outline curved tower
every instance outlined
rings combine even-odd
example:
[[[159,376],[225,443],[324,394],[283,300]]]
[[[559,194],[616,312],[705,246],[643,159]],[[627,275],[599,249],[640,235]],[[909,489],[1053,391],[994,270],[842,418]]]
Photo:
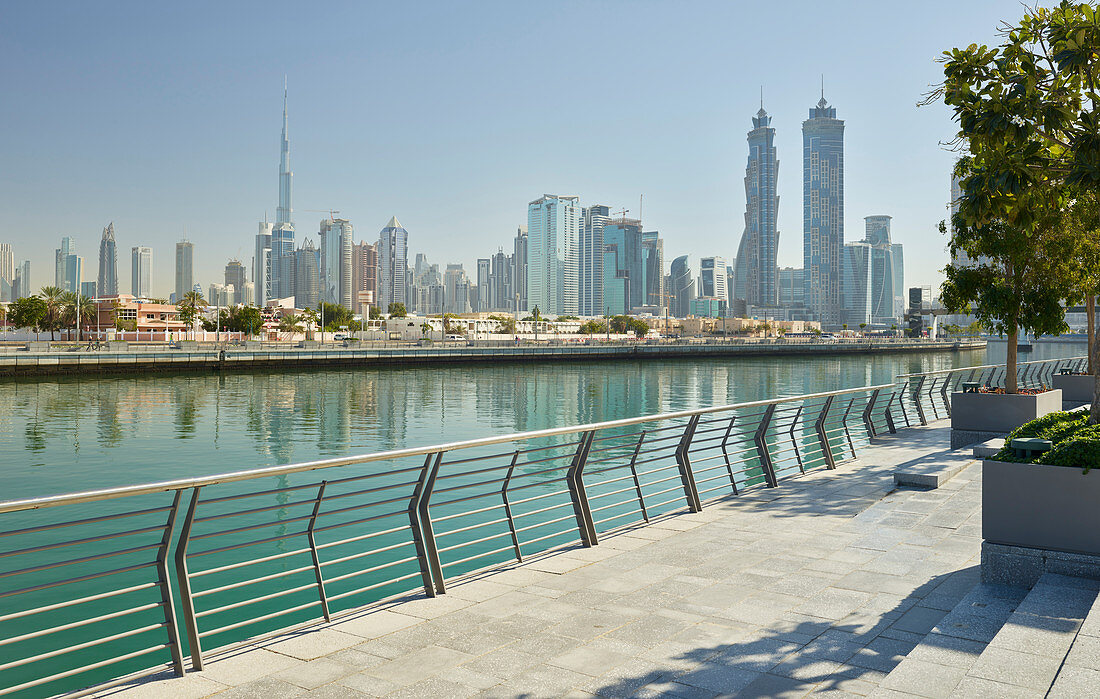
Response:
[[[841,267],[844,239],[844,178],[843,145],[844,122],[836,118],[836,109],[829,106],[823,95],[816,107],[809,110],[809,118],[803,122],[804,164],[804,272],[806,304],[825,328],[834,329],[842,324],[842,271]]]
[[[752,120],[753,126],[747,136],[749,151],[745,180],[746,199],[745,228],[739,245],[735,269],[735,298],[744,299],[748,305],[775,305],[778,300],[777,267],[776,263],[779,234],[777,227],[777,216],[779,201],[777,186],[778,159],[774,143],[775,129],[770,126],[771,118],[762,106]]]
[[[118,295],[117,269],[117,251],[112,222],[103,230],[99,252],[99,266],[97,290],[97,295],[101,297],[112,297]]]

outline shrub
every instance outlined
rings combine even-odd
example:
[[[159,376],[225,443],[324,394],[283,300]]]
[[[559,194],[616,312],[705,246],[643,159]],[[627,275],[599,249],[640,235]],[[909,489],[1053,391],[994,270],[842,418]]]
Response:
[[[1059,466],[1083,468],[1083,473],[1087,473],[1093,465],[1100,465],[1100,431],[1093,431],[1096,436],[1088,437],[1075,437],[1056,445],[1048,452],[1042,456],[1041,463]]]

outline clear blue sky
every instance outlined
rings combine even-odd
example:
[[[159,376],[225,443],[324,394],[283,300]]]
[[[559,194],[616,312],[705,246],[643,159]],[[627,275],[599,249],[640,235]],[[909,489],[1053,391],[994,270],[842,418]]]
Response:
[[[115,221],[121,290],[128,290],[131,246],[154,247],[154,293],[167,295],[172,288],[174,243],[185,235],[194,242],[197,282],[219,281],[230,256],[249,264],[257,221],[275,212],[283,75],[289,76],[291,152],[298,237],[315,236],[321,215],[304,209],[338,209],[356,226],[356,238],[373,241],[392,214],[410,231],[410,253],[426,252],[432,262],[463,262],[470,274],[475,259],[510,246],[517,225],[526,223],[526,203],[545,193],[572,194],[636,214],[643,193],[645,227],[661,230],[667,261],[679,254],[734,256],[743,227],[746,138],[763,84],[765,106],[774,117],[780,166],[780,265],[802,266],[801,125],[825,75],[825,95],[846,122],[846,240],[862,239],[864,215],[892,214],[894,239],[906,245],[906,284],[937,283],[948,256],[935,224],[944,217],[952,155],[937,145],[954,131],[945,107],[915,107],[923,92],[942,75],[934,57],[950,46],[992,41],[997,21],[1021,16],[1016,0],[936,0],[913,4],[874,2],[463,2],[459,3],[25,2],[0,6],[0,240],[14,242],[17,260],[31,259],[35,287],[53,282],[53,249],[69,234],[86,260],[85,279],[95,279],[100,230]]]

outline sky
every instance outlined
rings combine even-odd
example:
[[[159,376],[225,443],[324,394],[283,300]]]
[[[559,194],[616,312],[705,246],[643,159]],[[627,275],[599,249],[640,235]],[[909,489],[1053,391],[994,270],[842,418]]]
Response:
[[[518,225],[526,225],[527,203],[546,193],[579,196],[583,205],[602,203],[641,218],[665,240],[665,257],[734,256],[744,227],[746,135],[762,98],[778,133],[780,266],[802,266],[802,122],[822,92],[845,122],[845,241],[861,240],[865,215],[892,215],[894,241],[905,244],[906,285],[938,284],[949,256],[936,224],[945,216],[953,154],[942,145],[956,130],[944,105],[916,107],[924,93],[943,78],[937,55],[951,47],[994,42],[997,23],[1023,13],[1017,0],[927,0],[923,3],[680,1],[504,2],[45,2],[0,4],[0,241],[14,244],[16,261],[31,260],[34,288],[53,283],[53,250],[69,235],[85,260],[84,280],[96,279],[101,229],[113,220],[119,252],[119,290],[129,291],[131,246],[153,247],[153,294],[167,296],[174,287],[174,245],[184,237],[194,242],[196,282],[221,282],[226,261],[238,257],[249,269],[257,222],[276,215],[283,76],[289,84],[291,159],[297,236],[314,238],[328,209],[353,222],[356,240],[374,241],[392,215],[409,231],[410,260],[421,251],[434,263],[460,262],[474,275],[476,259],[510,247]]]

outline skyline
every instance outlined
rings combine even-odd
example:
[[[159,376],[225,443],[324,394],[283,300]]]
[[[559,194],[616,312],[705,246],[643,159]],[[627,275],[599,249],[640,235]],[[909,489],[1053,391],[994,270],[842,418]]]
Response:
[[[722,65],[704,66],[718,49],[683,58],[673,50],[688,38],[683,26],[703,11],[750,20],[762,10],[697,4],[681,8],[564,4],[562,15],[581,7],[647,35],[662,16],[673,45],[624,58],[581,49],[590,27],[576,25],[565,43],[577,50],[571,56],[531,50],[509,66],[486,64],[484,55],[442,33],[436,22],[408,27],[410,13],[392,8],[327,8],[318,12],[258,18],[260,27],[301,20],[311,27],[323,15],[366,15],[386,26],[439,40],[405,66],[372,64],[362,78],[369,84],[385,82],[403,99],[385,99],[365,88],[333,88],[332,59],[287,57],[283,67],[251,49],[218,45],[209,57],[189,56],[143,94],[115,94],[137,68],[119,60],[136,50],[96,42],[97,49],[71,78],[55,79],[58,91],[77,75],[101,73],[94,96],[82,85],[70,99],[88,99],[88,113],[30,121],[60,97],[17,71],[47,73],[74,59],[88,38],[63,28],[63,51],[49,56],[15,29],[44,21],[40,14],[21,7],[11,12],[0,54],[12,54],[0,74],[14,96],[2,113],[10,126],[1,142],[13,167],[0,196],[0,239],[14,243],[18,259],[32,259],[34,288],[47,284],[48,261],[62,236],[73,237],[78,253],[91,260],[103,226],[113,220],[121,249],[140,245],[154,248],[154,293],[167,296],[173,288],[173,246],[184,237],[195,244],[195,281],[217,280],[230,257],[250,265],[256,221],[272,217],[277,197],[278,80],[289,74],[291,138],[295,141],[296,238],[315,237],[324,214],[307,211],[336,209],[358,229],[357,240],[372,241],[393,215],[407,223],[410,252],[429,251],[434,263],[460,262],[471,273],[477,260],[509,246],[516,226],[526,221],[525,203],[546,192],[578,196],[584,205],[603,203],[637,216],[638,196],[645,194],[644,226],[662,231],[668,261],[686,253],[696,268],[702,256],[733,258],[743,229],[745,134],[759,103],[759,85],[742,82],[716,92],[708,82]],[[956,24],[923,43],[917,30],[885,40],[881,34],[888,11],[848,9],[840,19],[808,4],[790,34],[839,29],[837,41],[856,33],[869,51],[879,42],[892,50],[880,60],[816,53],[814,66],[796,65],[803,54],[759,73],[780,161],[798,162],[803,115],[819,96],[821,73],[825,73],[825,97],[842,111],[846,124],[846,229],[861,231],[863,216],[893,215],[895,240],[907,246],[907,280],[935,284],[948,257],[934,227],[946,211],[952,155],[936,145],[954,129],[943,108],[913,106],[928,83],[939,80],[937,53],[1007,11],[988,4],[956,9]],[[585,111],[532,112],[525,82],[497,83],[492,77],[510,72],[520,79],[531,65],[549,64],[581,64],[580,76],[624,77],[645,95],[618,100],[612,95],[585,102]],[[779,170],[779,266],[802,266],[801,183],[797,167]],[[494,34],[503,25],[548,33],[558,15],[535,27],[522,24],[530,9],[510,8],[482,31],[492,50],[515,44],[514,36]],[[237,54],[246,59],[196,93],[196,67]],[[423,110],[425,96],[472,62],[479,68],[465,93],[453,85]],[[158,131],[192,118],[178,139],[150,141],[151,122],[128,116],[135,105],[142,116],[164,115]],[[187,31],[217,35],[242,21],[242,8],[234,7],[220,28],[197,27],[187,13],[176,13]],[[150,72],[180,58],[177,36],[148,55]],[[491,12],[484,6],[465,13],[440,9],[461,28],[470,28]],[[335,104],[365,102],[374,109],[354,112],[356,125],[333,118]],[[102,173],[71,167],[112,146]],[[107,40],[126,23],[110,11],[88,16],[94,26],[117,19],[107,30]],[[58,146],[28,159],[36,137],[56,139]],[[139,8],[130,26],[173,11]],[[416,90],[401,82],[402,68],[422,78]],[[341,55],[359,68],[366,55],[349,48]],[[184,187],[164,173],[182,163]],[[649,80],[640,78],[656,62],[671,62]],[[508,112],[512,122],[492,109],[518,101]],[[79,140],[78,132],[96,129],[96,139]],[[680,96],[676,111],[666,104],[668,93]],[[882,121],[893,127],[884,144]],[[751,53],[749,40],[734,56]],[[185,202],[188,214],[172,217]],[[858,61],[860,72],[842,69]],[[352,29],[329,26],[338,35]],[[703,36],[712,29],[692,25]]]

